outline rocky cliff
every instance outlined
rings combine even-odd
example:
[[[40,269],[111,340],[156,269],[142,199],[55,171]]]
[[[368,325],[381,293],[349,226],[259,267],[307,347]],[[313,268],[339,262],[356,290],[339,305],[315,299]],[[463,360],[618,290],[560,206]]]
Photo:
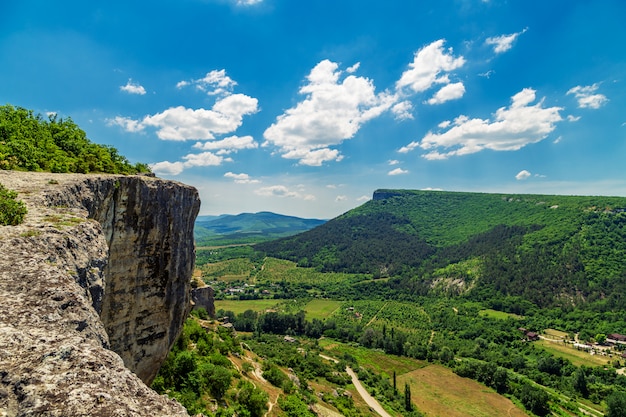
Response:
[[[0,227],[0,416],[42,415],[47,416],[181,416],[187,414],[180,405],[157,394],[145,385],[152,380],[178,334],[190,306],[189,291],[194,259],[193,226],[199,207],[196,189],[177,183],[148,177],[128,176],[91,176],[72,174],[26,173],[0,171],[0,183],[19,192],[19,198],[25,201],[29,211],[24,225]]]

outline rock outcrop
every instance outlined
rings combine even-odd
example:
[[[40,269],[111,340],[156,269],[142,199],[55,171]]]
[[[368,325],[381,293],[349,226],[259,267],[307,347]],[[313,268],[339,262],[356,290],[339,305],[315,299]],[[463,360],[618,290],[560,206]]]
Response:
[[[204,308],[210,317],[215,318],[215,310],[214,297],[215,293],[213,288],[209,286],[204,286],[192,290],[191,295],[192,300],[194,309],[199,308]]]
[[[19,198],[26,202],[29,212],[23,225],[0,227],[0,416],[183,416],[188,414],[178,403],[157,394],[148,387],[178,334],[190,307],[190,281],[194,260],[193,225],[199,206],[197,191],[191,187],[154,178],[134,176],[91,176],[72,174],[27,173],[0,171],[0,183],[19,192]]]

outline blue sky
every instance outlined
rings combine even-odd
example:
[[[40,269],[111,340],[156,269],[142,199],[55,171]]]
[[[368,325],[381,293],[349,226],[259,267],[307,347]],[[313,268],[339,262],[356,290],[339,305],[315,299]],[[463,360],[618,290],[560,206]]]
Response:
[[[440,0],[436,1],[302,0],[239,0],[71,1],[59,2],[23,0],[0,4],[0,102],[73,118],[93,141],[115,146],[133,162],[148,162],[160,176],[197,186],[202,198],[201,215],[266,211],[303,217],[332,218],[365,202],[376,188],[435,189],[462,191],[626,196],[626,3],[620,0],[588,1]]]

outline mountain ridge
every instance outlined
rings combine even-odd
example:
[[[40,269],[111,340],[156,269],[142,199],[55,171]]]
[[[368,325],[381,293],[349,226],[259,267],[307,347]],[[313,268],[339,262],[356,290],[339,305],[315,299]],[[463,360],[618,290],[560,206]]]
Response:
[[[322,271],[364,273],[394,278],[395,291],[410,291],[423,295],[439,289],[441,281],[456,282],[454,292],[475,297],[522,297],[539,306],[574,304],[590,302],[622,303],[617,295],[626,285],[626,197],[502,194],[408,190],[376,190],[372,200],[316,228],[295,236],[257,245],[257,249],[276,257],[295,261],[301,266],[314,267]],[[452,265],[461,271],[464,264],[478,265],[479,274],[472,278],[468,274],[443,272]]]
[[[326,222],[326,220],[316,219],[309,219],[279,214],[267,211],[261,211],[254,213],[242,213],[233,215],[207,216],[200,216],[196,222],[194,232],[196,242],[200,245],[240,243],[255,243],[292,235],[311,229]]]

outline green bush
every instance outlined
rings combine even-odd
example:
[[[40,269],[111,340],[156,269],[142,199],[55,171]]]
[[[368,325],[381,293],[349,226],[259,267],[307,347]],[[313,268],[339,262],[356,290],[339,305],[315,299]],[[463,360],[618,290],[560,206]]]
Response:
[[[146,164],[138,163],[133,165],[113,147],[93,143],[71,118],[62,119],[53,114],[46,119],[30,110],[23,108],[6,105],[0,107],[0,169],[10,170],[84,173],[96,172],[100,173],[131,174],[150,172],[150,168]]]
[[[17,225],[23,222],[27,210],[25,204],[21,201],[16,201],[17,193],[14,191],[8,190],[0,183],[0,225]]]

